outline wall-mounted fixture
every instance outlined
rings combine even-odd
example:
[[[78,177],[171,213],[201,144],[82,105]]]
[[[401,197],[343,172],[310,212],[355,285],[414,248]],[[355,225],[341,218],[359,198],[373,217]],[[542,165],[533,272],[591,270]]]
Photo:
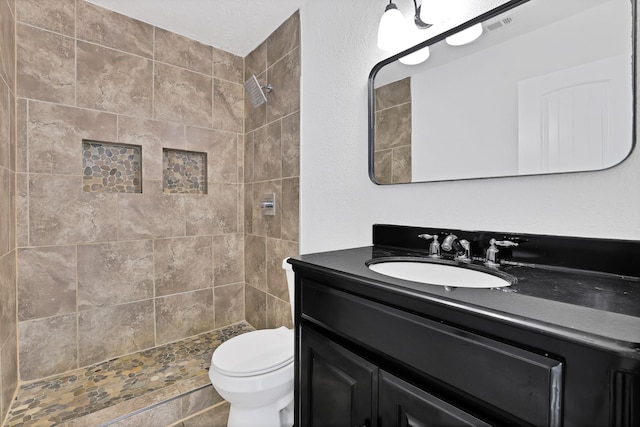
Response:
[[[261,85],[258,81],[255,75],[252,75],[244,84],[245,89],[254,108],[255,108],[267,102],[266,93],[270,93],[274,90],[271,84]]]
[[[404,17],[393,0],[389,0],[379,24],[377,45],[382,50],[389,51],[395,53],[416,45],[426,39],[426,35],[421,32],[435,24],[445,23],[450,20],[454,13],[458,13],[463,6],[444,0],[424,0],[419,6],[417,0],[413,0],[414,8],[413,25],[406,22],[411,20]],[[483,26],[479,23],[446,38],[446,43],[452,46],[460,46],[476,40],[483,32]],[[400,62],[406,65],[414,65],[424,62],[430,55],[429,47],[428,46],[400,58]]]

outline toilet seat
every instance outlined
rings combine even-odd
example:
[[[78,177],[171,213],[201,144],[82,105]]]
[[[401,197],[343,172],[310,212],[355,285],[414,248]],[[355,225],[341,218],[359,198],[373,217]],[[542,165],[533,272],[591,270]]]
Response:
[[[211,368],[224,375],[235,377],[247,377],[260,375],[277,370],[293,362],[294,356],[294,342],[293,331],[283,327],[275,329],[261,330],[254,331],[237,336],[223,343],[213,352]]]

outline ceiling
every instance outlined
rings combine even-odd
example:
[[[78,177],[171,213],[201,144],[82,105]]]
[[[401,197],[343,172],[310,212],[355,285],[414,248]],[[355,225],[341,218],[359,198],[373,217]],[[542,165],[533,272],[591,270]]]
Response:
[[[139,20],[229,52],[244,57],[261,43],[307,0],[86,0],[92,3]]]

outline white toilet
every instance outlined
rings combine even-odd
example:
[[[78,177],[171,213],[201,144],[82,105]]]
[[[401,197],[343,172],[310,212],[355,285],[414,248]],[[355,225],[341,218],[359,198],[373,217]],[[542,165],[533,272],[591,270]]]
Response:
[[[275,329],[257,330],[237,336],[221,344],[213,353],[209,375],[212,384],[221,396],[231,404],[227,427],[289,427],[293,426],[294,360],[294,331],[283,327]],[[283,260],[282,266],[286,274],[293,319],[294,274],[291,265],[287,263],[287,259]]]

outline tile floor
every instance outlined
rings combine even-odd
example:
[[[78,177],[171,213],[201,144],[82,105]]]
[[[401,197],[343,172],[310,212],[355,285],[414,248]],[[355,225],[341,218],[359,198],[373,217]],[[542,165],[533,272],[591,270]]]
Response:
[[[206,375],[209,367],[213,350],[223,342],[234,336],[253,330],[248,323],[243,322],[238,324],[169,344],[121,357],[66,373],[62,375],[21,385],[9,413],[6,427],[31,426],[61,426],[70,421],[154,392]],[[183,392],[184,388],[173,387]]]

